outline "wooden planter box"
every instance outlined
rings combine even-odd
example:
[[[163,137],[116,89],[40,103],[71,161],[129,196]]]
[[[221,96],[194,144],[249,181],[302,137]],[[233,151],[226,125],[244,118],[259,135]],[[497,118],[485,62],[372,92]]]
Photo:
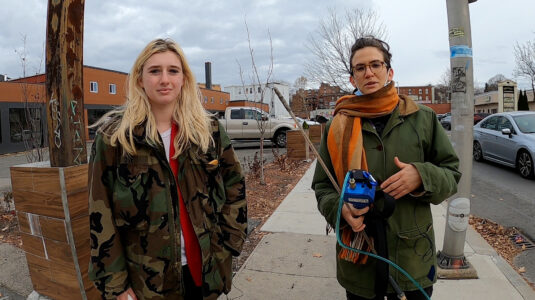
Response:
[[[319,146],[321,142],[321,139],[323,131],[323,126],[321,125],[312,125],[310,126],[309,127],[309,137],[312,143],[313,143],[317,150],[319,150]]]
[[[33,286],[38,293],[57,300],[86,299],[99,299],[99,295],[92,283],[87,277],[90,253],[87,174],[88,164],[78,166],[66,167],[50,167],[50,162],[41,162],[14,166],[10,168],[13,194],[23,245]]]
[[[286,146],[287,150],[287,158],[294,160],[302,160],[307,159],[306,150],[306,143],[305,139],[302,134],[299,130],[289,130],[286,132],[287,142]]]

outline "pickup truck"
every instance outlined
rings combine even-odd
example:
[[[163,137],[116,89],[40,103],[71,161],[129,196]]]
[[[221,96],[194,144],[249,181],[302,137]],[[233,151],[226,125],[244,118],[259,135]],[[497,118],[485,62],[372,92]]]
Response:
[[[257,120],[263,120],[265,125],[264,139],[269,139],[279,147],[286,147],[286,131],[297,128],[297,127],[294,121],[290,119],[285,119],[271,118],[268,114],[257,108],[253,107],[226,107],[224,118],[220,120],[225,128],[227,133],[231,140],[259,140],[261,136]]]

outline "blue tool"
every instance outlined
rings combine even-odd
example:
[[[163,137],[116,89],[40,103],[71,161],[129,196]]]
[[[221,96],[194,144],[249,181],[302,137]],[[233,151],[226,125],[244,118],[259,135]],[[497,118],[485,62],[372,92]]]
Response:
[[[344,180],[344,184],[342,189],[342,193],[341,197],[343,201],[353,205],[355,208],[360,209],[364,208],[372,204],[374,200],[377,183],[373,176],[369,172],[362,170],[355,169],[348,171]]]

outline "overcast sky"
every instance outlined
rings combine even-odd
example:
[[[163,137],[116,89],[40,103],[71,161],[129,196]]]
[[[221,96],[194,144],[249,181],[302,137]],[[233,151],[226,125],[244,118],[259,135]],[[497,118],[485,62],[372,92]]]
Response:
[[[237,60],[248,70],[250,61],[243,17],[247,18],[258,65],[265,65],[269,60],[268,28],[272,35],[275,65],[274,78],[292,83],[304,73],[303,64],[313,58],[305,46],[308,37],[315,32],[320,20],[326,16],[328,8],[333,8],[342,13],[346,10],[356,8],[375,9],[386,28],[393,56],[394,79],[402,85],[422,85],[439,82],[441,76],[449,66],[449,51],[446,0],[418,0],[402,1],[380,0],[332,0],[328,1],[310,0],[249,0],[205,1],[85,0],[84,64],[128,73],[134,60],[146,43],[157,37],[171,37],[181,45],[199,83],[204,81],[204,61],[212,61],[212,82],[224,86],[241,84]],[[515,64],[513,46],[517,41],[521,43],[535,39],[535,0],[480,0],[470,5],[474,62],[474,79],[479,86],[495,75],[500,73],[517,81],[522,89],[531,87],[526,79],[512,77]],[[22,1],[0,0],[0,73],[16,79],[22,75],[21,60],[15,50],[21,52],[23,48],[22,36],[26,36],[27,60],[27,75],[44,72],[44,52],[47,4],[47,0],[26,0]]]

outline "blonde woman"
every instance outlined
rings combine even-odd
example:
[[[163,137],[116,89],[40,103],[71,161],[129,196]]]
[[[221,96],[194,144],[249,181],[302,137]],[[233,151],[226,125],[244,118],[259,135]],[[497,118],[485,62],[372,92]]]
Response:
[[[124,106],[107,114],[96,124],[99,128],[92,150],[89,168],[89,199],[91,246],[91,258],[89,276],[104,299],[216,299],[222,293],[230,292],[232,275],[231,269],[232,257],[240,254],[247,230],[247,213],[244,178],[237,158],[227,135],[216,119],[212,119],[202,106],[195,78],[180,47],[172,40],[156,39],[146,46],[136,60],[128,78],[127,100]]]

